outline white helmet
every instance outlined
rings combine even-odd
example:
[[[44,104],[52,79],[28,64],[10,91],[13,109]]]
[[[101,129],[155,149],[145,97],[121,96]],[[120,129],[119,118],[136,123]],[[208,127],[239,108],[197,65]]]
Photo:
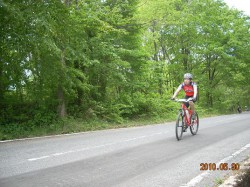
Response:
[[[184,74],[184,79],[192,79],[193,77],[191,73],[188,73]]]

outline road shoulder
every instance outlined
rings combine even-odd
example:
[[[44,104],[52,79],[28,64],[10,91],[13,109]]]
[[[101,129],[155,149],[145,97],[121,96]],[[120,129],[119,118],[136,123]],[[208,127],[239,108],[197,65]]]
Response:
[[[239,186],[238,184],[242,179],[243,177],[244,179],[244,175],[246,175],[246,173],[250,171],[250,156],[248,156],[248,158],[239,165],[241,166],[239,171],[237,171],[230,173],[230,177],[229,175],[226,180],[222,183],[224,184],[222,184],[217,187],[234,187]]]

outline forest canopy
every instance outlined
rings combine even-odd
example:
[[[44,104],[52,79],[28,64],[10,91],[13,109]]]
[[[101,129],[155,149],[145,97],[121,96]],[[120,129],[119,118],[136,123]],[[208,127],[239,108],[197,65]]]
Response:
[[[235,110],[238,104],[244,106],[250,104],[250,78],[249,74],[250,66],[250,20],[248,16],[237,10],[231,9],[221,0],[63,0],[42,0],[38,1],[24,0],[2,0],[0,4],[0,38],[0,45],[1,49],[0,62],[0,125],[33,123],[33,125],[50,124],[56,119],[67,117],[79,118],[83,120],[96,118],[116,122],[144,116],[166,116],[172,114],[174,104],[169,100],[175,90],[183,80],[183,74],[190,71],[194,76],[194,81],[198,84],[199,90],[198,104],[200,108],[226,112]]]

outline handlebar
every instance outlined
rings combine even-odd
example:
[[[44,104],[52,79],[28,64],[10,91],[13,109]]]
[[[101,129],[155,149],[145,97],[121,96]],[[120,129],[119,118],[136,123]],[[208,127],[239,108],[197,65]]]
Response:
[[[190,99],[172,99],[173,101],[178,102],[187,103],[192,100],[194,99],[192,98],[188,98]]]

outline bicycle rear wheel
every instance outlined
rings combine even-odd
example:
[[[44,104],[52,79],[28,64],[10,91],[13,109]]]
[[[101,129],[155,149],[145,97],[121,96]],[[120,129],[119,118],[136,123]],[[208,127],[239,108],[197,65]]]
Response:
[[[184,126],[184,123],[183,119],[182,112],[180,111],[177,118],[176,125],[176,137],[178,141],[182,139],[183,130]]]
[[[195,118],[196,119],[192,120],[191,124],[190,129],[192,135],[196,135],[198,131],[199,125],[199,120],[198,113],[195,112]]]

